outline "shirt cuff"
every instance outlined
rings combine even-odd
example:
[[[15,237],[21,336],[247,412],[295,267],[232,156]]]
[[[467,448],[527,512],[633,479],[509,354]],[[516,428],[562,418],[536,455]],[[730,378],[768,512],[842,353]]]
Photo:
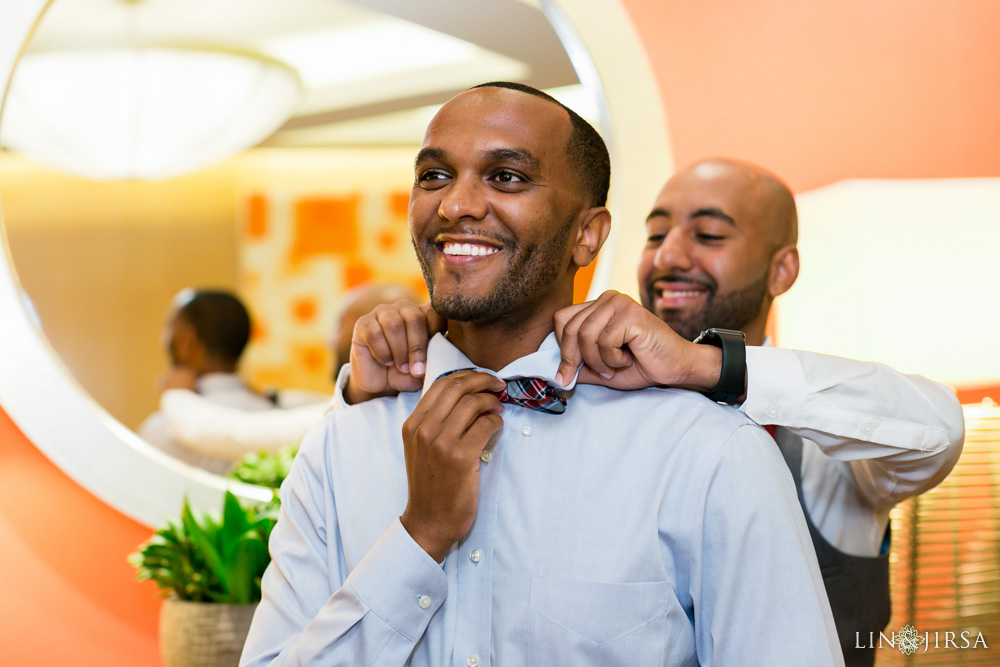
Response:
[[[447,578],[441,566],[414,541],[397,518],[349,575],[347,581],[368,608],[396,631],[415,642],[422,636],[430,620],[443,603],[448,591]]]
[[[740,409],[759,425],[776,424],[794,428],[799,425],[807,394],[804,372],[800,362],[794,351],[756,346],[748,346],[746,350],[747,378],[747,397]]]

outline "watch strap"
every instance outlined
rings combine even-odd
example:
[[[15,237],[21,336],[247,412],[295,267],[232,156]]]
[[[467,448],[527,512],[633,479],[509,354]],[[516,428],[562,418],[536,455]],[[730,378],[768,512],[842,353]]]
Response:
[[[703,332],[694,342],[701,344],[707,344],[722,348],[722,361],[720,377],[718,383],[705,395],[710,399],[721,403],[734,404],[745,391],[746,375],[746,351],[745,334],[740,331],[713,328]]]

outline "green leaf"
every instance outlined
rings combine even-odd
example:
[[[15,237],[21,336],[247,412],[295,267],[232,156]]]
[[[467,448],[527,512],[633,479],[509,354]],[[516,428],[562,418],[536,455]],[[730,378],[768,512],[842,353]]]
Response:
[[[238,540],[251,526],[246,511],[232,492],[227,490],[225,496],[220,548],[224,554],[228,549],[228,545]]]
[[[227,569],[216,547],[212,538],[218,530],[213,521],[207,532],[198,522],[194,516],[186,499],[182,511],[182,522],[187,533],[196,548],[198,553],[203,559],[224,590],[228,590],[229,586]]]
[[[255,531],[248,531],[234,546],[231,556],[227,560],[229,571],[229,580],[233,583],[230,590],[234,603],[248,603],[260,598],[257,581],[269,562],[269,556],[266,544]]]

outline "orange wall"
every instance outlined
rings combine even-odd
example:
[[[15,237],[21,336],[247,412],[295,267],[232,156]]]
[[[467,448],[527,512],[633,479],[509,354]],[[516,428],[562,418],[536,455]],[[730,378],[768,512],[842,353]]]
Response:
[[[708,155],[723,154],[758,162],[783,176],[797,192],[850,177],[869,178],[968,177],[1000,175],[1000,86],[995,85],[1000,52],[996,31],[1000,21],[1000,3],[990,0],[945,2],[902,0],[826,0],[818,3],[795,0],[725,0],[714,2],[679,0],[622,0],[632,17],[657,73],[678,167]]]
[[[156,631],[159,602],[153,585],[136,583],[134,570],[124,559],[152,531],[113,511],[58,470],[24,436],[0,408],[0,608],[0,625],[3,629],[3,663],[11,665],[71,665],[82,667],[159,665]]]
[[[992,34],[1000,23],[1000,4],[989,0],[935,2],[843,0],[807,3],[790,0],[732,0],[702,4],[675,0],[624,0],[651,58],[662,91],[679,166],[707,154],[727,154],[759,162],[781,174],[799,191],[848,177],[930,177],[999,175],[1000,139],[994,125],[1000,114],[1000,88],[993,84],[1000,43]],[[155,665],[155,597],[150,587],[135,584],[123,557],[150,532],[104,506],[50,465],[0,412],[0,624],[4,629],[4,660],[10,664]]]

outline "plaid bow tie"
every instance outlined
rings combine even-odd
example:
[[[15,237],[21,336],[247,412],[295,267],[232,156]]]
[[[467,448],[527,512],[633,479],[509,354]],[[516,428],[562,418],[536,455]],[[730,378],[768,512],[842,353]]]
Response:
[[[491,392],[502,402],[516,405],[549,414],[563,414],[566,409],[566,399],[556,394],[554,388],[541,378],[516,378],[505,380],[506,388],[498,392]],[[437,379],[441,378],[461,370],[476,370],[475,369],[457,369],[441,374]]]

